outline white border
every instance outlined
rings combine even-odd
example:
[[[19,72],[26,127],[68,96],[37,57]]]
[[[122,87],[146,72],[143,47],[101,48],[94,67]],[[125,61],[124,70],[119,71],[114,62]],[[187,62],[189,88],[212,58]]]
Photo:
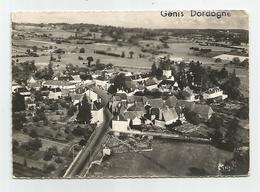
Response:
[[[44,191],[55,192],[60,191],[65,192],[70,191],[118,191],[122,192],[133,191],[157,191],[177,191],[222,192],[243,192],[248,191],[252,192],[260,189],[259,179],[260,177],[260,160],[259,156],[260,128],[256,125],[260,125],[259,113],[257,113],[260,99],[260,91],[256,89],[259,85],[260,60],[259,55],[260,51],[259,38],[260,33],[259,22],[259,1],[255,0],[220,0],[216,1],[196,0],[181,0],[177,1],[169,0],[149,0],[144,1],[138,0],[130,0],[126,1],[120,0],[108,0],[104,1],[98,0],[20,0],[1,0],[0,5],[1,9],[0,24],[0,56],[1,60],[0,79],[0,86],[1,90],[0,99],[0,121],[1,125],[0,140],[0,192],[18,191],[31,192],[40,192]],[[100,10],[165,10],[186,10],[195,9],[204,10],[211,9],[218,10],[225,9],[223,10],[231,9],[248,10],[250,24],[249,28],[250,34],[250,126],[251,153],[250,160],[251,165],[250,170],[250,177],[234,178],[197,178],[191,179],[183,178],[161,179],[128,179],[76,180],[14,180],[11,176],[11,131],[10,127],[11,119],[11,103],[9,95],[11,78],[10,63],[10,12],[15,11],[38,11]]]

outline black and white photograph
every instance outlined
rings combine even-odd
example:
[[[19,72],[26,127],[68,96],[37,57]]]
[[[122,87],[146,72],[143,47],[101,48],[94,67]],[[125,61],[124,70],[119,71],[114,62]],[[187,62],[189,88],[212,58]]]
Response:
[[[249,39],[249,14],[244,10],[156,10],[151,11],[87,11],[11,12],[11,54],[10,63],[11,79],[10,94],[12,106],[11,121],[11,132],[12,178],[17,179],[51,179],[158,178],[237,177],[246,177],[250,174],[249,137],[250,128],[249,117],[249,70],[250,66]]]

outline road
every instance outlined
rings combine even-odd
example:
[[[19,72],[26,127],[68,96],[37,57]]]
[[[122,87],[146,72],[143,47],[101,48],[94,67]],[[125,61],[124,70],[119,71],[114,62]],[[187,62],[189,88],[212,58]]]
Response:
[[[104,136],[107,131],[107,129],[112,118],[112,115],[106,107],[104,107],[104,119],[101,125],[96,128],[89,139],[87,143],[83,148],[78,154],[65,173],[63,177],[65,178],[78,177],[82,177],[82,175],[84,175],[87,168],[90,164],[99,147],[100,143],[102,140]],[[103,102],[103,106],[106,106],[107,102],[107,100],[103,99],[102,102]]]

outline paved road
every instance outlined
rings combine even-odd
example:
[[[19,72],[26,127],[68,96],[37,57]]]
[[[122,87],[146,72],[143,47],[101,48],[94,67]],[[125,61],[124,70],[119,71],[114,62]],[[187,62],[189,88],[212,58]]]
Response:
[[[106,107],[105,106],[104,109],[104,120],[101,125],[97,127],[91,136],[87,143],[83,148],[78,154],[67,170],[63,177],[65,178],[78,177],[84,175],[87,168],[91,162],[91,161],[96,153],[98,147],[104,136],[107,131],[107,129],[112,118],[112,115]],[[103,103],[104,107],[107,103],[107,100],[102,98]]]

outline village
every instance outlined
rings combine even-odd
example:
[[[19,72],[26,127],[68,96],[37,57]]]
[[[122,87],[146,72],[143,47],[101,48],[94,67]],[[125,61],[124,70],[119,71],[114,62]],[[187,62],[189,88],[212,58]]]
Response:
[[[124,33],[122,29],[91,26],[85,27],[55,24],[24,25],[13,24],[12,76],[13,164],[15,177],[45,177],[49,178],[62,177],[66,178],[77,177],[95,177],[125,175],[129,175],[128,160],[139,154],[151,159],[159,157],[164,144],[176,153],[177,148],[173,147],[174,143],[187,143],[190,149],[197,147],[213,146],[220,154],[209,169],[191,167],[190,173],[183,172],[177,173],[183,176],[206,174],[215,175],[219,174],[228,175],[237,174],[238,165],[243,166],[241,174],[248,171],[247,163],[249,147],[248,106],[248,90],[244,74],[248,72],[248,50],[243,42],[237,44],[237,36],[242,35],[238,32],[226,31],[215,32],[219,35],[211,38],[206,31],[202,35],[187,33],[184,37],[177,32],[170,35],[168,31],[154,34],[150,31],[138,32],[129,30]],[[192,46],[187,46],[185,50],[193,55],[175,55],[175,50],[171,52],[164,50],[169,48],[169,41],[180,43],[192,41]],[[215,41],[222,35],[227,34],[230,42]],[[160,176],[174,176],[174,171],[162,172],[158,171]],[[117,171],[117,167],[112,162],[121,162],[127,166]],[[141,39],[150,32],[150,39]],[[158,162],[153,165],[162,169]],[[137,171],[130,174],[136,177]],[[166,166],[170,167],[172,163],[168,162]],[[230,40],[233,34],[234,42]],[[125,154],[126,159],[121,159]],[[84,30],[89,27],[89,31]]]

